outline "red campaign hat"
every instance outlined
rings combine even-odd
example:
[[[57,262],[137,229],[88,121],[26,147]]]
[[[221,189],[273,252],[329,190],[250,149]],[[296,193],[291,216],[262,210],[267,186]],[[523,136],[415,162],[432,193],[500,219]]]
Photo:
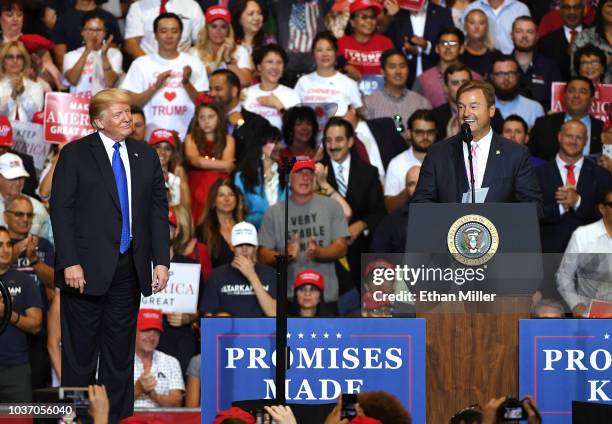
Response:
[[[231,23],[231,14],[229,10],[225,7],[214,5],[207,8],[205,15],[205,19],[206,23],[210,23],[216,20],[221,19],[227,22],[227,23]]]
[[[343,12],[345,9],[348,10],[350,6],[355,0],[335,0],[334,4],[331,9],[337,12]]]
[[[177,227],[177,218],[174,208],[170,207],[169,209],[168,218],[169,224],[174,226]]]
[[[293,173],[297,172],[303,169],[309,169],[313,171],[315,170],[315,162],[311,159],[308,157],[298,157],[291,171]]]
[[[373,8],[378,16],[382,11],[382,6],[378,0],[355,0],[350,6],[350,14],[366,9]]]
[[[12,127],[7,117],[0,114],[0,146],[5,147],[12,147],[13,143],[13,138]]]
[[[196,106],[198,106],[202,104],[207,105],[214,103],[214,98],[208,93],[204,92],[199,94],[196,99]]]
[[[157,309],[140,309],[138,316],[137,327],[138,331],[143,331],[153,329],[159,330],[160,332],[163,331],[162,316],[162,311]]]
[[[377,419],[364,416],[357,416],[348,423],[351,424],[382,424],[382,422],[381,421]]]
[[[323,291],[324,287],[324,278],[322,274],[317,271],[313,270],[305,270],[296,275],[294,282],[294,288],[296,289],[304,285],[309,284],[313,285],[319,289],[319,290]]]
[[[47,50],[51,50],[55,47],[55,43],[48,39],[37,34],[23,34],[18,38],[24,45],[27,51],[31,54],[43,49]]]
[[[162,142],[166,142],[172,146],[172,147],[176,147],[176,137],[173,131],[163,129],[159,128],[159,129],[154,130],[151,134],[149,141],[149,145],[154,145],[158,144]]]
[[[216,416],[212,424],[221,424],[224,420],[232,418],[240,419],[244,421],[245,423],[250,424],[256,424],[255,418],[250,414],[242,409],[237,407],[233,407],[229,409],[219,412]]]
[[[39,112],[34,113],[32,119],[32,123],[34,123],[42,125],[44,124],[44,113],[43,111],[39,111]]]

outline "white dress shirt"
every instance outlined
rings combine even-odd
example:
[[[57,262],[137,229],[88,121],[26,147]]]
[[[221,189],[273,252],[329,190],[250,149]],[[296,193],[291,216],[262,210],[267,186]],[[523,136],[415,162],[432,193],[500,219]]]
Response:
[[[130,229],[130,236],[132,237],[133,234],[131,229],[132,227],[132,219],[133,215],[132,211],[131,172],[130,166],[129,157],[126,145],[125,140],[118,142],[122,145],[119,149],[121,159],[123,163],[126,173],[127,184],[128,192],[129,209]],[[114,152],[114,147],[115,141],[108,137],[100,131],[97,131],[102,141],[112,168],[112,160]]]
[[[566,163],[562,161],[558,153],[555,158],[556,163],[561,176],[562,181],[564,186],[567,185],[567,181],[568,169],[565,167]],[[584,157],[583,157],[574,164],[574,173],[575,177],[576,185],[578,184],[580,172],[584,161]],[[560,216],[568,211],[568,209],[565,209],[560,203],[559,206]],[[581,202],[581,198],[578,194],[578,200],[574,208],[574,209],[578,209]]]
[[[560,293],[571,309],[581,303],[588,307],[592,299],[607,300],[612,300],[612,237],[609,235],[602,219],[594,223],[579,227],[575,230],[569,242],[556,275],[557,286]]]
[[[424,37],[424,32],[426,23],[428,2],[426,1],[419,12],[410,12],[410,18],[414,36]],[[427,47],[424,49],[418,47],[419,51],[417,56],[416,71],[416,76],[418,76],[423,72],[422,65],[422,53],[429,54],[432,47],[431,43],[427,40]]]
[[[571,29],[568,27],[564,25],[563,24],[564,33],[568,43],[571,42]],[[578,32],[577,36],[582,30],[582,25],[580,25],[573,29]]]
[[[490,148],[493,134],[492,129],[482,138],[478,142],[472,141],[471,146],[474,147],[478,144],[476,158],[473,159],[475,176],[474,176],[476,189],[482,188],[482,183],[486,168]],[[462,143],[463,145],[464,161],[468,182],[470,181],[469,172],[469,164],[467,143]]]
[[[338,179],[339,171],[340,164],[343,169],[342,173],[344,181],[348,192],[349,178],[351,156],[350,152],[345,159],[341,163],[331,160],[332,168],[337,182]]]

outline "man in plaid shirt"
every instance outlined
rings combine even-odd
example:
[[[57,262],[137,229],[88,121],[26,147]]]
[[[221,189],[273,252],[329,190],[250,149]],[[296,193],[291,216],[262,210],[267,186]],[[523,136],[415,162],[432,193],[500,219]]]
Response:
[[[161,310],[149,309],[141,309],[138,316],[134,373],[134,407],[180,407],[185,389],[181,368],[177,359],[160,351],[156,350],[163,327]]]

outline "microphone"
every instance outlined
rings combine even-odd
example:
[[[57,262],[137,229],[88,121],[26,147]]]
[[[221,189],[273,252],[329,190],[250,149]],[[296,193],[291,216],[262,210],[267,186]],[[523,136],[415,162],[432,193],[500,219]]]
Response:
[[[475,179],[473,169],[473,160],[471,148],[471,143],[473,139],[470,126],[465,122],[461,124],[461,131],[460,131],[462,142],[467,143],[468,157],[469,169],[470,175],[471,197],[471,203],[475,203]]]

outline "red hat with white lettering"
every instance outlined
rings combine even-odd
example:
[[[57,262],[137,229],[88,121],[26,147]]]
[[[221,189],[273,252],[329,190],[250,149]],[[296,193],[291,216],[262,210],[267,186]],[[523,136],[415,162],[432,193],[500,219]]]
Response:
[[[250,414],[242,409],[237,407],[233,407],[227,410],[220,411],[216,416],[212,424],[222,424],[225,420],[233,418],[242,420],[247,424],[256,424],[255,418]]]
[[[303,157],[297,157],[295,163],[292,168],[291,173],[295,173],[303,169],[308,169],[314,171],[315,171],[315,163],[311,158],[306,156],[301,156]]]
[[[13,143],[13,138],[12,127],[7,117],[0,114],[0,146],[5,147],[12,147]]]
[[[176,147],[176,137],[173,131],[159,128],[152,132],[149,140],[149,144],[153,146],[160,143],[165,142],[171,145],[173,148]]]
[[[310,284],[316,287],[323,292],[324,288],[324,278],[322,274],[317,271],[313,270],[306,270],[297,274],[294,281],[294,289],[297,289],[303,285]]]
[[[216,20],[221,19],[227,22],[227,23],[231,23],[231,13],[227,8],[222,6],[215,5],[210,7],[206,9],[205,17],[206,23],[211,23]]]
[[[138,331],[144,331],[154,329],[163,332],[162,315],[162,311],[157,309],[140,309],[138,314],[137,327]]]
[[[378,0],[355,0],[350,6],[350,13],[351,15],[356,12],[367,9],[371,8],[375,10],[376,15],[380,14],[382,10],[382,6]]]

